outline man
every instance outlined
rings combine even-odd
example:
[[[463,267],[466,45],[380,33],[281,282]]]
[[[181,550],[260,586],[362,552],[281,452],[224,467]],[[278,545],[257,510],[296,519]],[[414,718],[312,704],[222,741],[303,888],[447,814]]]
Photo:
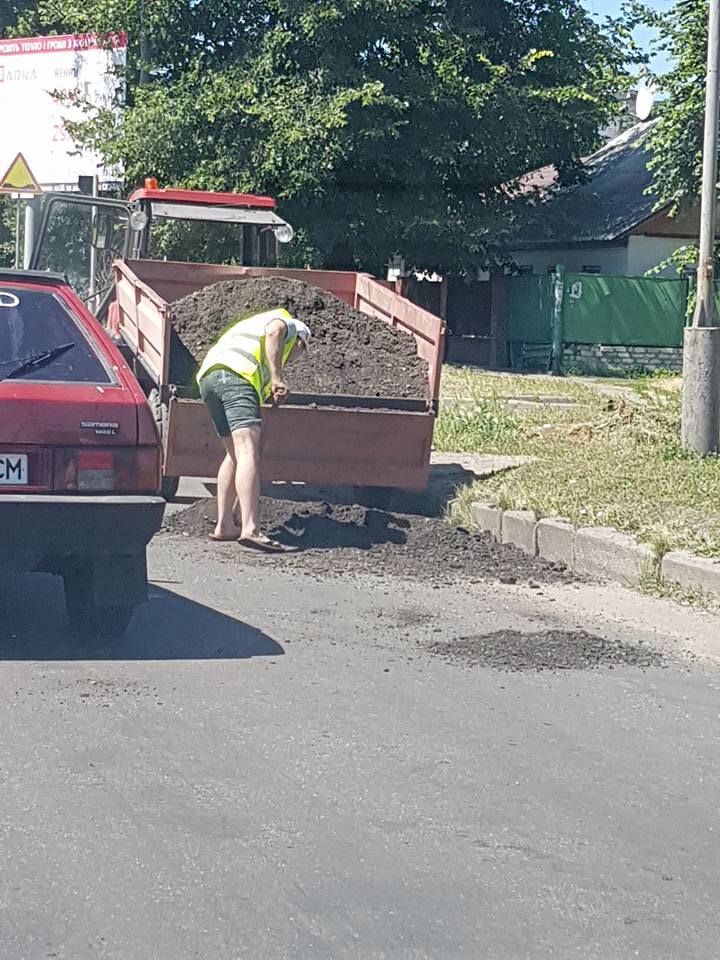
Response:
[[[290,393],[283,375],[283,367],[306,350],[311,336],[309,328],[283,309],[274,309],[239,321],[226,330],[205,357],[198,374],[200,393],[207,406],[218,433],[225,445],[226,454],[218,474],[218,520],[211,539],[218,541],[237,541],[246,548],[266,552],[281,552],[284,548],[261,532],[259,522],[261,435],[261,404],[268,400],[277,405],[285,403]]]

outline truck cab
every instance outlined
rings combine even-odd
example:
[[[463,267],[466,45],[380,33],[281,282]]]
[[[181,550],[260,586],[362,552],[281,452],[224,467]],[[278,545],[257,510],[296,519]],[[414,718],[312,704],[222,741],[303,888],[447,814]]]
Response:
[[[159,187],[154,179],[148,178],[142,188],[135,190],[127,201],[79,194],[48,193],[43,196],[43,214],[30,265],[33,270],[56,272],[64,275],[90,310],[102,321],[107,321],[109,305],[113,298],[113,264],[116,259],[178,261],[200,263],[222,263],[252,267],[275,266],[280,245],[290,242],[294,235],[292,227],[278,215],[275,200],[267,196]]]

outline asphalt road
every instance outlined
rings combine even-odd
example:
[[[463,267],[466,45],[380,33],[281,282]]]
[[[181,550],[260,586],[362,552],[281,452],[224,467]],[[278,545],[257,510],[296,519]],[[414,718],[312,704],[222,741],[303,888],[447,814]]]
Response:
[[[458,583],[439,589],[388,579],[326,579],[266,567],[229,565],[204,546],[161,536],[151,548],[152,596],[121,643],[81,647],[65,630],[58,585],[48,577],[3,584],[0,594],[0,855],[0,960],[115,958],[119,960],[266,960],[566,958],[681,960],[718,957],[720,721],[720,620],[612,588]],[[432,655],[427,644],[483,631],[581,628],[629,642],[645,641],[667,657],[663,668],[504,673]]]

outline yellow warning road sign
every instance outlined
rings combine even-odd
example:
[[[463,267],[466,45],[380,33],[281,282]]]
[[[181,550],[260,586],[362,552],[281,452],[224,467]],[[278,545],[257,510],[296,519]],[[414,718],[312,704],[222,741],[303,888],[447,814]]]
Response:
[[[30,193],[37,194],[42,193],[42,189],[38,183],[22,153],[18,153],[5,174],[0,180],[0,193]]]

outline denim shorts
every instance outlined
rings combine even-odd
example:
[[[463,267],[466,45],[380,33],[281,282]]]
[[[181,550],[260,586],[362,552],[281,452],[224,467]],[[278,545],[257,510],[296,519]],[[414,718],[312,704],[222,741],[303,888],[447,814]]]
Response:
[[[200,395],[208,408],[219,437],[229,437],[234,430],[242,428],[261,425],[261,407],[257,392],[249,381],[225,367],[216,367],[207,372],[200,380]]]

